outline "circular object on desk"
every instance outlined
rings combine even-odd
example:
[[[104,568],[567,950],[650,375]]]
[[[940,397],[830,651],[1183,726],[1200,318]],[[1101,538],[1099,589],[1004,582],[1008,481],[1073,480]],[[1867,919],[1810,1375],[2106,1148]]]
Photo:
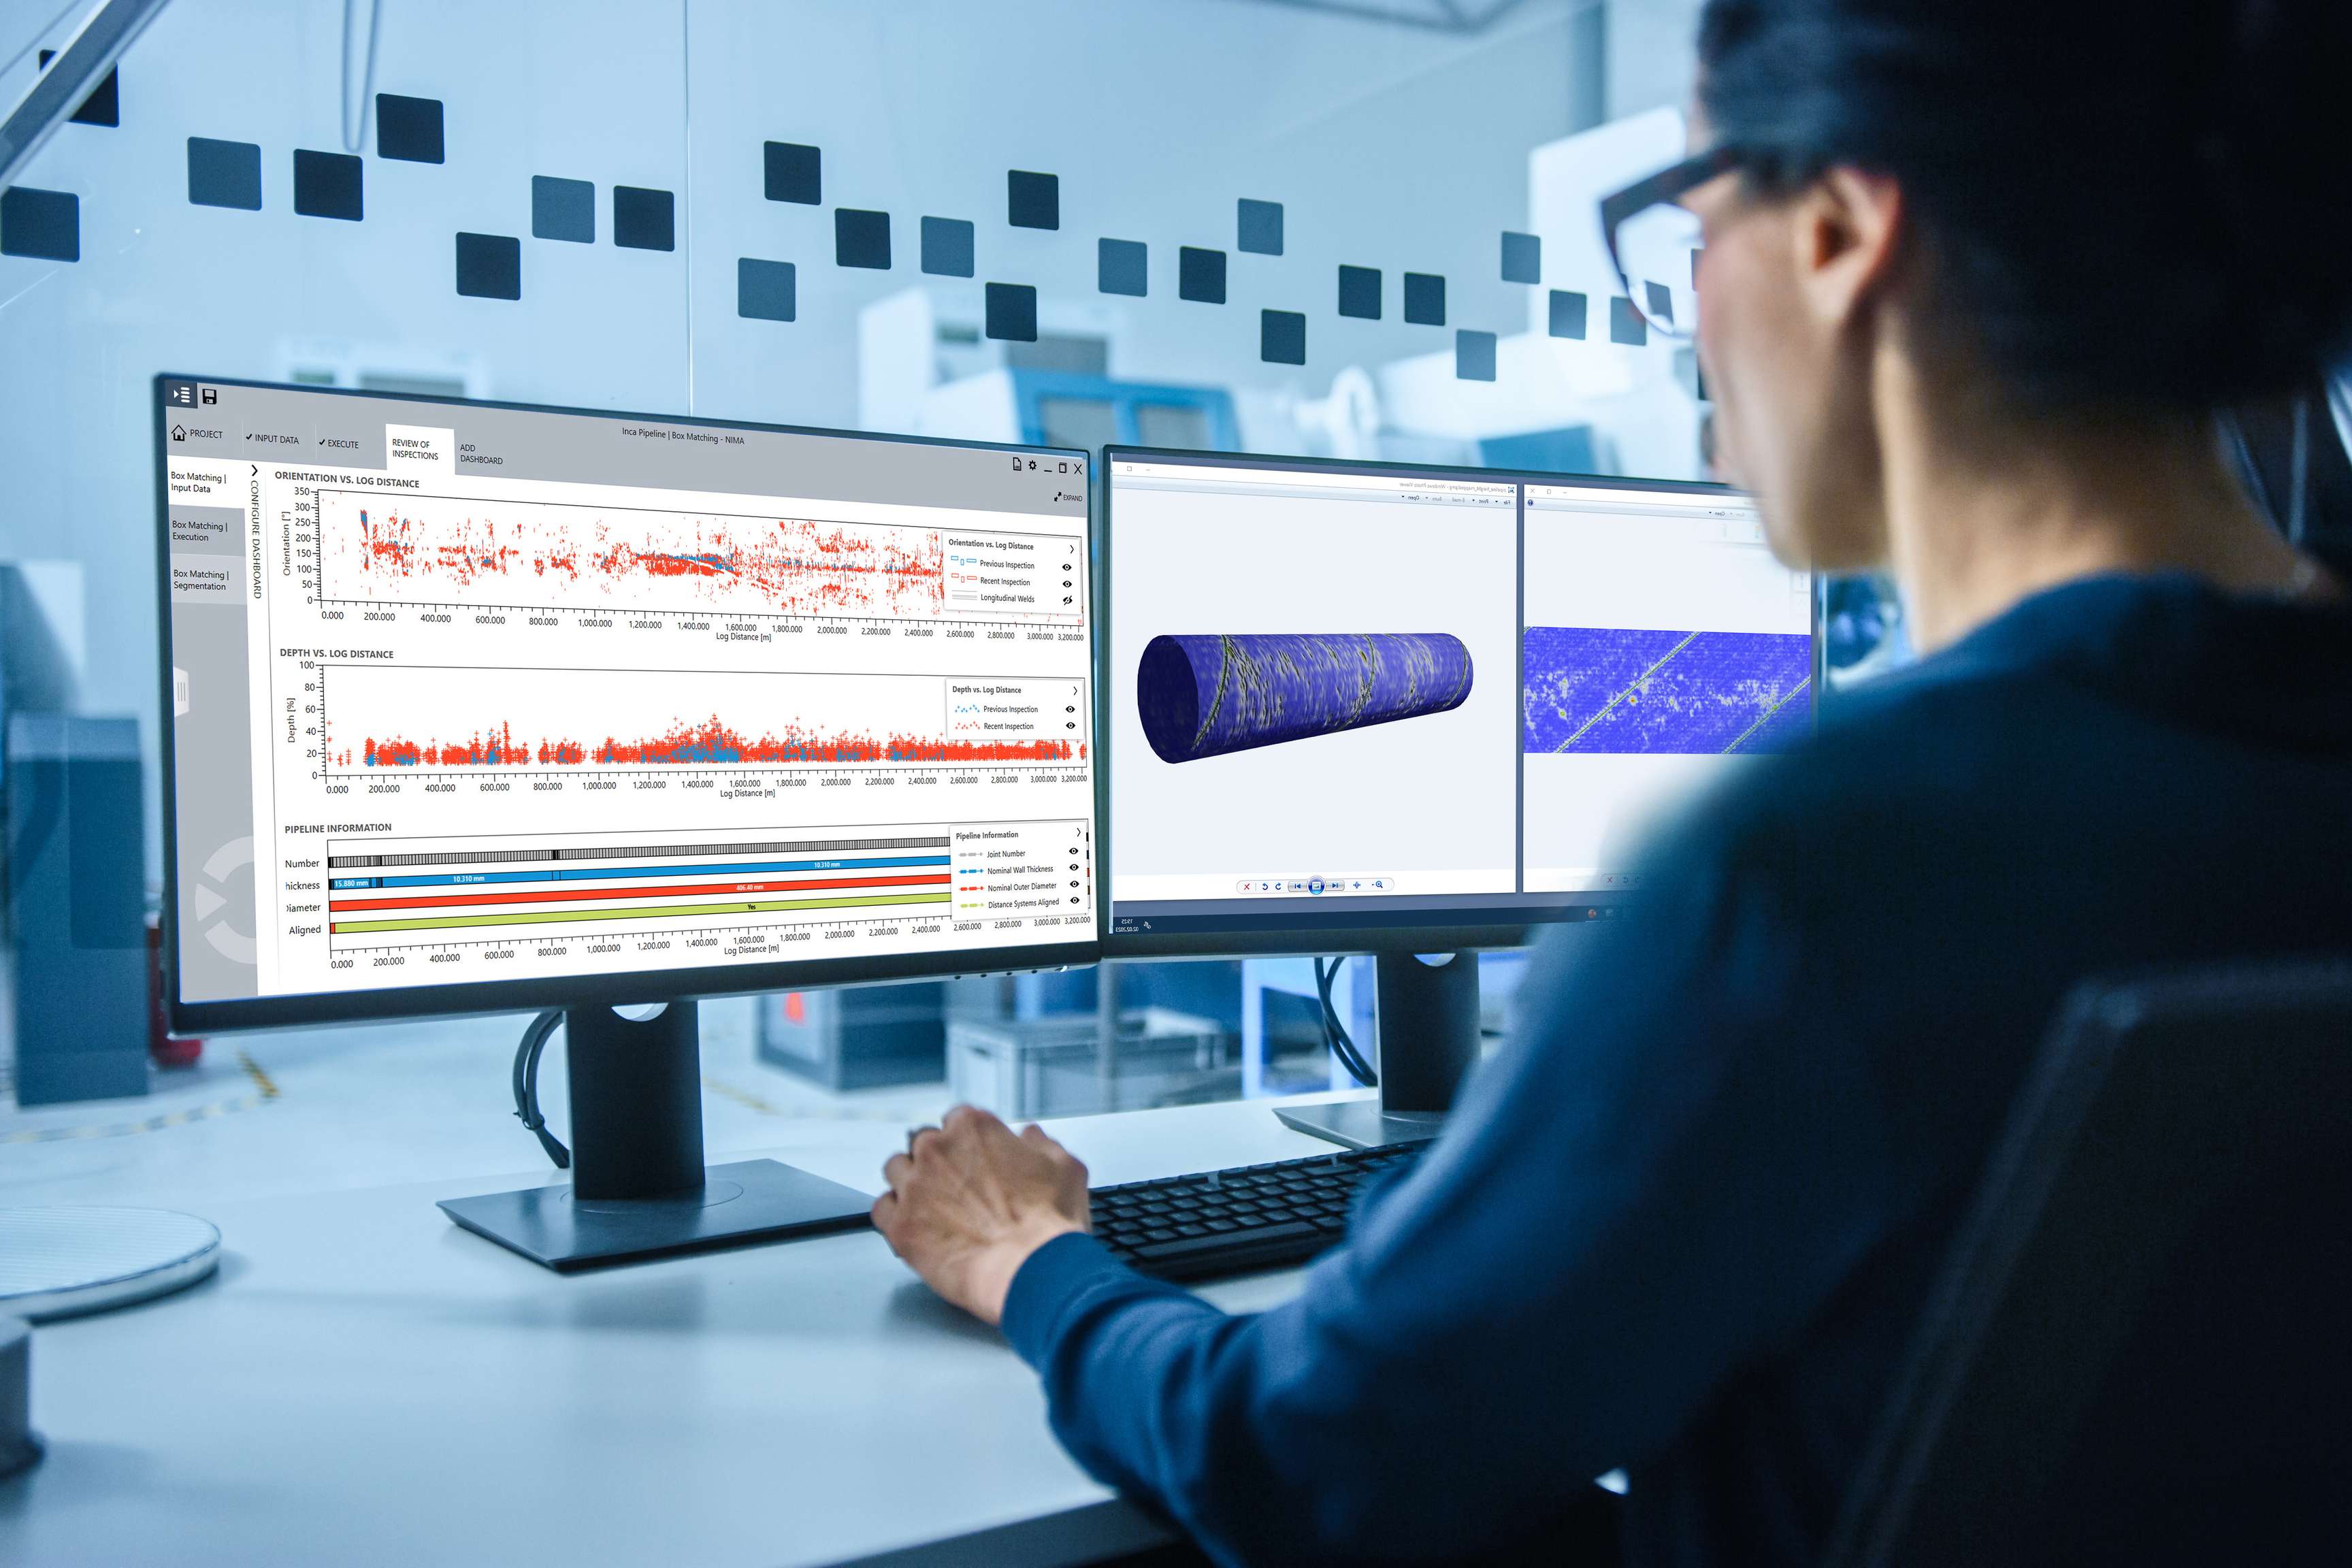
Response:
[[[39,1323],[142,1301],[184,1288],[212,1275],[218,1263],[220,1234],[210,1223],[188,1215],[143,1207],[0,1207],[0,1312]]]
[[[13,1318],[0,1317],[0,1479],[29,1467],[41,1457],[42,1446],[29,1426],[29,1362],[30,1331],[28,1324]]]

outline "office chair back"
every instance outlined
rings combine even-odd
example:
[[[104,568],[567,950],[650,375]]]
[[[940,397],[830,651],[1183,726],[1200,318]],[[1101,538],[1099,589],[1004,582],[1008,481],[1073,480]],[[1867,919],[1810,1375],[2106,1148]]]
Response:
[[[2141,983],[2087,985],[2068,1000],[2009,1121],[1846,1503],[1827,1561],[1836,1568],[1992,1564],[2352,1562],[2352,963],[2200,972]]]

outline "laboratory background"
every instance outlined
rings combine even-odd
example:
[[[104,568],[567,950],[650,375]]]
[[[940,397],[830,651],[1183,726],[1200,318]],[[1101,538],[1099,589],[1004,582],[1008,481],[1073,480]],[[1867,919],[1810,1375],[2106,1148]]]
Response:
[[[1680,152],[1696,5],[1540,1],[1087,3],[457,5],[174,1],[17,178],[0,252],[8,712],[107,720],[138,752],[142,811],[104,850],[138,857],[148,924],[160,894],[158,697],[149,378],[185,367],[252,380],[1060,447],[1141,446],[1683,479],[1706,477],[1706,409],[1690,345],[1654,337],[1622,293],[1591,215],[1598,197]],[[1339,1087],[1306,959],[1099,969],[710,1003],[704,1024],[714,1143],[782,1119],[919,1116],[961,1097],[1024,1118]],[[7,1134],[18,1202],[104,1198],[131,1181],[184,1199],[509,1163],[519,1136],[497,1105],[513,1027],[504,1019],[166,1043],[138,1067],[129,1019],[112,1037],[138,1100],[19,1111]],[[23,93],[85,8],[14,6],[0,93]],[[1866,586],[1831,656],[1841,668],[1888,657],[1892,605]],[[1499,1014],[1520,959],[1493,955],[1484,995]],[[61,917],[49,904],[16,908],[15,931]],[[225,896],[257,868],[219,866]]]
[[[1785,569],[1714,461],[1713,404],[1685,321],[1696,277],[1631,276],[1596,216],[1603,198],[1687,156],[1699,0],[0,0],[0,1559],[25,1562],[1171,1563],[1175,1534],[1058,1448],[1030,1373],[858,1229],[885,1158],[960,1103],[1059,1128],[1136,1224],[1133,1259],[1210,1237],[1154,1224],[1144,1183],[1249,1171],[1293,1195],[1284,1269],[1338,1240],[1345,1205],[1291,1168],[1428,1138],[1463,1072],[1507,1037],[1529,958],[1510,917],[1607,928],[1639,892],[1599,826],[1536,843],[1541,780],[1697,777],[1684,753],[1769,751],[1915,658],[1890,584]],[[1023,960],[901,966],[882,983],[714,991],[684,1009],[685,1075],[630,1077],[629,1050],[554,1034],[561,1000],[459,1005],[388,988],[326,1020],[292,1005],[182,1014],[171,948],[251,966],[254,916],[310,876],[264,835],[172,855],[191,773],[182,567],[216,574],[223,595],[320,569],[318,521],[263,516],[268,447],[253,451],[254,546],[198,549],[160,468],[215,461],[241,527],[243,462],[221,446],[267,394],[520,405],[726,439],[749,426],[833,434],[886,500],[922,451],[1061,464],[1068,484],[1005,507],[1162,568],[1156,580],[1065,581],[1112,663],[1102,709],[1071,700],[1069,869],[1084,914]],[[1108,836],[1182,845],[1197,813],[1262,801],[1334,826],[1328,759],[1415,749],[1417,787],[1492,864],[1425,932],[1454,980],[1406,982],[1408,952],[1301,914],[1301,940],[1168,917],[1213,882],[1220,918],[1260,897],[1331,911],[1429,866],[1217,862],[1136,893],[1090,882]],[[1209,658],[1325,658],[1352,635],[1423,683],[1375,720],[1167,741],[1136,680]],[[1622,584],[1576,582],[1547,633],[1536,597],[1545,562],[1607,560],[1540,520],[1653,507],[1738,568],[1719,622],[1663,576],[1656,623],[1607,619]],[[2249,490],[2298,543],[2352,521],[2352,398],[2342,383],[2224,426]],[[968,886],[963,839],[872,837],[704,848],[746,876],[864,876],[810,887]],[[802,1240],[718,1250],[694,1214],[632,1237],[625,1206],[651,1179],[600,1163],[621,1147],[684,1170],[709,1215],[740,1195],[835,1205]],[[1260,512],[1215,513],[1231,559],[1195,560],[1182,519],[1352,486],[1388,486],[1444,521],[1253,551]],[[333,860],[334,895],[396,933],[503,897],[444,844],[447,876],[402,876],[394,854]],[[1656,671],[1699,637],[1743,707],[1714,740],[1631,735]],[[1410,590],[1423,550],[1432,581],[1477,581],[1480,629],[1417,622],[1350,587],[1369,574]],[[1615,684],[1538,712],[1517,671],[1553,648],[1610,663]],[[449,736],[500,722],[460,671],[427,691]],[[1297,1276],[1222,1268],[1209,1297],[1237,1311],[1285,1300]],[[1475,796],[1442,738],[1476,726],[1496,750]],[[1412,1028],[1449,1043],[1437,1068],[1388,1047]],[[1118,617],[1153,593],[1193,597],[1160,625]],[[1386,809],[1376,778],[1346,784],[1367,822]],[[99,61],[52,116],[56,72]],[[263,714],[299,746],[311,707]]]

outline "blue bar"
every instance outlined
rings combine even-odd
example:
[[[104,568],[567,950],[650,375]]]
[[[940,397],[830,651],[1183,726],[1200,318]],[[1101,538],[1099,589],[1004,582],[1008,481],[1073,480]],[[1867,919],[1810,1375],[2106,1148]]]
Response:
[[[561,869],[502,872],[472,872],[333,880],[332,888],[366,887],[398,888],[478,885],[583,879],[629,879],[672,876],[731,877],[778,872],[949,866],[948,856],[843,858],[787,861]]]

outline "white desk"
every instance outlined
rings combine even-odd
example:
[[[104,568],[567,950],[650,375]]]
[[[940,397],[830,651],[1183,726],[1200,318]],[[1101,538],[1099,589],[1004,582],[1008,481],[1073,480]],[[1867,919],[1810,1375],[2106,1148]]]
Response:
[[[148,1305],[36,1331],[35,1423],[50,1443],[46,1462],[0,1489],[0,1563],[32,1565],[284,1563],[780,1565],[854,1562],[1077,1563],[1162,1539],[1151,1523],[1079,1472],[1050,1436],[1037,1381],[994,1333],[937,1301],[870,1231],[559,1278],[456,1228],[433,1201],[502,1184],[477,1180],[211,1205],[226,1257],[216,1280]],[[1105,1184],[1328,1152],[1330,1146],[1286,1130],[1263,1101],[1082,1119],[1053,1127]],[[901,1133],[888,1125],[831,1126],[764,1153],[870,1192]],[[1236,1310],[1270,1305],[1296,1288],[1288,1273],[1226,1283],[1206,1293]]]

